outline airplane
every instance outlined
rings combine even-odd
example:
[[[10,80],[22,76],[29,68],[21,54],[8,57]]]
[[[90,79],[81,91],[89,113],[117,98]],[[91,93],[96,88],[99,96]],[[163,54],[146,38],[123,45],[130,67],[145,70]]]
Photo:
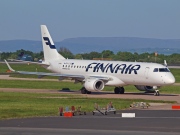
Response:
[[[67,59],[60,54],[58,52],[47,28],[46,25],[41,25],[42,42],[44,54],[44,59],[42,63],[38,63],[48,70],[52,71],[54,73],[35,72],[17,71],[13,70],[5,59],[5,61],[8,67],[12,72],[16,72],[22,74],[32,74],[40,76],[38,77],[51,76],[57,76],[61,80],[68,78],[75,80],[74,83],[78,83],[79,82],[83,84],[81,91],[82,94],[90,94],[95,91],[98,92],[103,90],[105,86],[114,86],[114,94],[124,94],[125,91],[124,86],[129,85],[134,85],[138,90],[148,92],[154,92],[155,97],[160,95],[160,94],[158,89],[163,86],[171,85],[175,83],[175,79],[173,75],[167,67],[167,65],[165,65],[154,63],[138,62],[116,61],[87,60]],[[30,63],[36,63],[35,61]]]

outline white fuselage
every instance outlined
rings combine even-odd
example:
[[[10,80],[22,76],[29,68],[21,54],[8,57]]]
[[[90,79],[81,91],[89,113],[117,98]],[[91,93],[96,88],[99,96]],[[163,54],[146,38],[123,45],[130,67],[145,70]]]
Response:
[[[48,69],[54,72],[64,74],[78,75],[82,75],[86,77],[96,76],[107,77],[111,79],[104,85],[118,86],[122,86],[132,84],[130,85],[135,85],[156,86],[163,86],[173,84],[175,81],[175,79],[171,72],[164,66],[160,64],[154,63],[131,62],[117,61],[107,61],[87,60],[78,60],[72,59],[74,60],[68,59],[64,59],[66,60],[58,60],[52,61],[51,60],[50,65],[52,65],[47,68]]]

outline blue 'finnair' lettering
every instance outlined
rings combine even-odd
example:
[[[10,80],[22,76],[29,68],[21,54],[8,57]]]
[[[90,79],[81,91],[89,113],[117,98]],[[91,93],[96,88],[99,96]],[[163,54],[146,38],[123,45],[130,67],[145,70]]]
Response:
[[[116,73],[120,72],[122,74],[133,74],[131,73],[137,74],[137,72],[140,68],[141,67],[140,65],[136,65],[130,64],[131,65],[123,64],[117,64],[115,65],[108,63],[109,64],[99,63],[93,62],[95,63],[91,63],[87,66],[86,71],[87,73],[91,68],[93,72],[101,72],[105,73],[109,72],[112,73]]]
[[[48,44],[51,49],[56,49],[55,46],[56,45],[52,45],[48,37],[43,37],[44,40],[47,46]]]

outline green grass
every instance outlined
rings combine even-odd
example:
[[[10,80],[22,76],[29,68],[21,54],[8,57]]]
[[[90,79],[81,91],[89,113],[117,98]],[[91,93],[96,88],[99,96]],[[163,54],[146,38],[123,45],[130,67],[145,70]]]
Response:
[[[80,96],[67,94],[51,94],[35,93],[31,93],[11,92],[0,92],[0,119],[15,118],[31,117],[38,116],[57,116],[58,114],[58,109],[61,105],[64,109],[67,106],[71,107],[73,104],[75,107],[80,106],[82,107],[82,111],[90,112],[94,110],[94,103],[98,103],[101,107],[105,107],[110,101],[113,102],[113,106],[118,110],[121,109],[129,108],[129,105],[134,102],[145,102],[150,103],[154,102],[165,103],[174,103],[176,102],[156,101],[136,99],[130,100],[132,99],[100,99],[88,98]]]
[[[82,86],[82,84],[81,83],[75,84],[72,82],[52,81],[44,81],[26,80],[0,80],[0,88],[17,88],[34,89],[43,89],[56,90],[60,90],[64,88],[69,88],[71,90],[80,90]],[[177,86],[174,85],[170,86],[165,86],[160,89],[160,92],[163,93],[180,94],[180,86]],[[133,86],[131,85],[123,87],[125,88],[125,92],[140,92]],[[114,87],[106,86],[103,91],[114,91]],[[143,91],[142,92],[143,94]]]
[[[72,82],[67,82],[45,81],[37,81],[33,80],[35,81],[25,80],[0,80],[0,87],[3,88],[21,88],[38,89],[46,89],[55,90],[59,90],[63,88],[68,88],[72,90],[78,90],[82,87],[80,83],[79,84],[75,84]]]
[[[180,69],[170,69],[170,70],[174,76],[176,80],[176,83],[180,83]]]
[[[9,63],[11,67],[15,70],[20,71],[29,71],[36,72],[34,71],[43,72],[47,72],[49,71],[39,65],[37,64],[29,64],[29,65],[25,63],[23,64],[16,64],[12,63],[14,64]],[[0,73],[5,73],[8,69],[7,65],[5,64],[0,63]]]
[[[161,94],[162,93],[175,94],[180,94],[180,86],[170,85],[172,86],[165,86],[160,89]]]

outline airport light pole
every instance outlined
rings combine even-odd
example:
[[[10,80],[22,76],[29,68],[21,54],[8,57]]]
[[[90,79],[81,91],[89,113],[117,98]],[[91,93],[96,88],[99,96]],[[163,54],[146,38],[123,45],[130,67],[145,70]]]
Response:
[[[155,63],[156,61],[156,57],[157,59],[158,53],[156,52],[154,53],[155,57]]]

